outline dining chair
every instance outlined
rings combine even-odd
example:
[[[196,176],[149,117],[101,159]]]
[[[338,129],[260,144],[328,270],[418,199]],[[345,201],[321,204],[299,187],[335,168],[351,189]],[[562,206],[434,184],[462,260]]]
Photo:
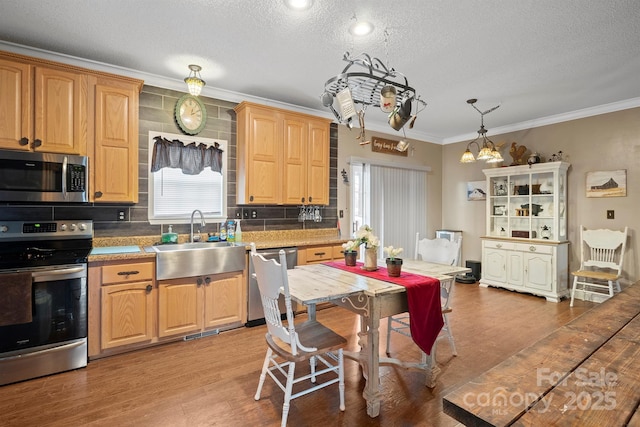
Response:
[[[461,238],[455,241],[441,238],[431,239],[426,238],[420,239],[418,232],[416,235],[415,258],[430,262],[451,265],[457,265],[460,251]],[[441,307],[443,317],[444,325],[436,341],[446,337],[451,345],[453,355],[457,357],[457,351],[448,316],[453,311],[450,302],[450,297],[452,292],[453,278],[449,280],[441,280],[440,285]],[[396,332],[411,338],[410,331],[409,317],[408,313],[403,313],[398,315],[388,317],[387,327],[386,348],[387,355],[390,356],[390,347],[391,333]],[[421,357],[422,363],[426,363],[426,354],[421,351]],[[433,357],[435,358],[436,345],[434,345],[432,352]]]
[[[621,292],[620,281],[629,227],[625,227],[623,231],[604,229],[588,229],[581,225],[581,262],[579,270],[572,272],[574,278],[571,293],[571,299],[570,306],[573,307],[576,291],[580,287],[583,294],[606,296],[606,300],[613,296],[615,292]]]
[[[251,257],[262,301],[267,329],[265,337],[267,344],[267,350],[254,400],[259,400],[266,377],[268,374],[284,393],[281,426],[286,426],[291,400],[335,383],[339,383],[340,410],[345,411],[344,396],[343,350],[348,340],[316,321],[308,321],[295,325],[289,289],[285,251],[281,250],[279,254],[279,263],[275,260],[267,260],[256,251],[255,243],[251,243]],[[311,369],[298,377],[295,376],[296,363],[308,361]],[[286,326],[283,322],[278,302],[280,293],[284,295],[286,311]],[[310,381],[306,388],[301,387],[306,380]],[[320,377],[325,378],[323,382],[317,383]],[[321,362],[320,369],[317,369],[317,363]]]

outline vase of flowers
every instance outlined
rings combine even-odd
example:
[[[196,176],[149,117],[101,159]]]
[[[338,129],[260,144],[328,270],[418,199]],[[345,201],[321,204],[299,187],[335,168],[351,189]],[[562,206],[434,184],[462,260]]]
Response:
[[[360,244],[355,241],[349,241],[341,245],[344,249],[345,265],[348,266],[356,266],[357,259],[358,255],[357,249]]]
[[[397,257],[403,250],[403,248],[395,248],[391,246],[383,248],[387,255],[386,262],[388,275],[391,277],[399,277],[401,274],[401,267],[403,262],[402,258]]]
[[[378,237],[374,235],[372,229],[367,225],[363,225],[356,231],[354,240],[346,242],[342,245],[344,249],[346,266],[352,265],[350,260],[353,255],[347,253],[351,251],[355,252],[357,258],[357,248],[361,245],[365,244],[365,256],[363,269],[371,271],[377,270],[377,254],[380,243]]]

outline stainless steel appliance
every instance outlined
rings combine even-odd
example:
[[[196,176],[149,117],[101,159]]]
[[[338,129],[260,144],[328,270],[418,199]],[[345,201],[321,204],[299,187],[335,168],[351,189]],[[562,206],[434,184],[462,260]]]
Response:
[[[91,221],[53,221],[37,222],[0,220],[0,385],[87,366],[87,258],[92,247],[93,225]]]
[[[45,202],[49,203],[66,202],[76,202],[81,203],[88,202],[88,157],[62,154],[20,151],[0,150],[0,201],[9,202]]]
[[[264,313],[257,281],[253,276],[254,272],[253,264],[250,260],[249,267],[248,312],[248,320],[246,326],[250,327],[265,324]],[[273,259],[279,262],[279,252],[281,249],[285,251],[287,269],[293,269],[297,264],[297,248],[284,248],[257,250],[265,259]],[[281,313],[286,317],[286,309],[284,303],[284,297],[280,296],[279,305]],[[297,308],[296,304],[292,301],[292,308],[295,313]]]

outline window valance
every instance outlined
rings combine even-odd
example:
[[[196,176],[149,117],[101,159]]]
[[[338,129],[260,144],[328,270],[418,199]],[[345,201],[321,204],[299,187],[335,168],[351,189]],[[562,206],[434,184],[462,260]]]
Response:
[[[209,166],[212,171],[221,173],[222,169],[222,151],[216,141],[213,146],[209,146],[195,143],[185,144],[181,141],[176,139],[170,141],[160,136],[155,136],[154,143],[151,166],[151,172],[156,172],[165,167],[181,169],[184,174],[191,175],[197,175]]]

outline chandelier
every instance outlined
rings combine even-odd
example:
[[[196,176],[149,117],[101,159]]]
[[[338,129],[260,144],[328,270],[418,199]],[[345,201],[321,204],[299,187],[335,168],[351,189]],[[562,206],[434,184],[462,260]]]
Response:
[[[481,117],[481,126],[478,132],[478,137],[468,143],[467,147],[460,160],[461,163],[471,163],[476,161],[476,159],[470,150],[470,145],[475,144],[479,151],[478,153],[477,160],[483,160],[489,163],[499,163],[503,161],[502,157],[495,145],[490,139],[486,137],[487,130],[485,128],[483,122],[483,116],[497,109],[500,106],[498,105],[483,112],[478,109],[475,105],[478,99],[470,99],[466,102],[471,105],[474,109],[480,113]]]
[[[189,76],[184,79],[185,83],[187,83],[189,93],[194,96],[198,96],[201,92],[206,83],[200,76],[200,72],[202,68],[198,65],[191,64],[193,65],[189,65],[190,72]]]
[[[408,122],[412,128],[418,113],[425,108],[426,104],[409,84],[407,78],[401,73],[387,66],[379,59],[363,53],[353,58],[349,52],[345,52],[342,59],[349,64],[340,73],[326,81],[321,99],[324,106],[330,109],[338,122],[346,124],[350,129],[353,125],[352,118],[359,115],[362,126],[364,111],[368,106],[379,107],[383,112],[388,114],[388,123],[394,130],[399,131]],[[334,99],[338,100],[338,110],[334,106]],[[415,104],[415,109],[412,115],[412,104]],[[359,112],[356,104],[362,105]]]

